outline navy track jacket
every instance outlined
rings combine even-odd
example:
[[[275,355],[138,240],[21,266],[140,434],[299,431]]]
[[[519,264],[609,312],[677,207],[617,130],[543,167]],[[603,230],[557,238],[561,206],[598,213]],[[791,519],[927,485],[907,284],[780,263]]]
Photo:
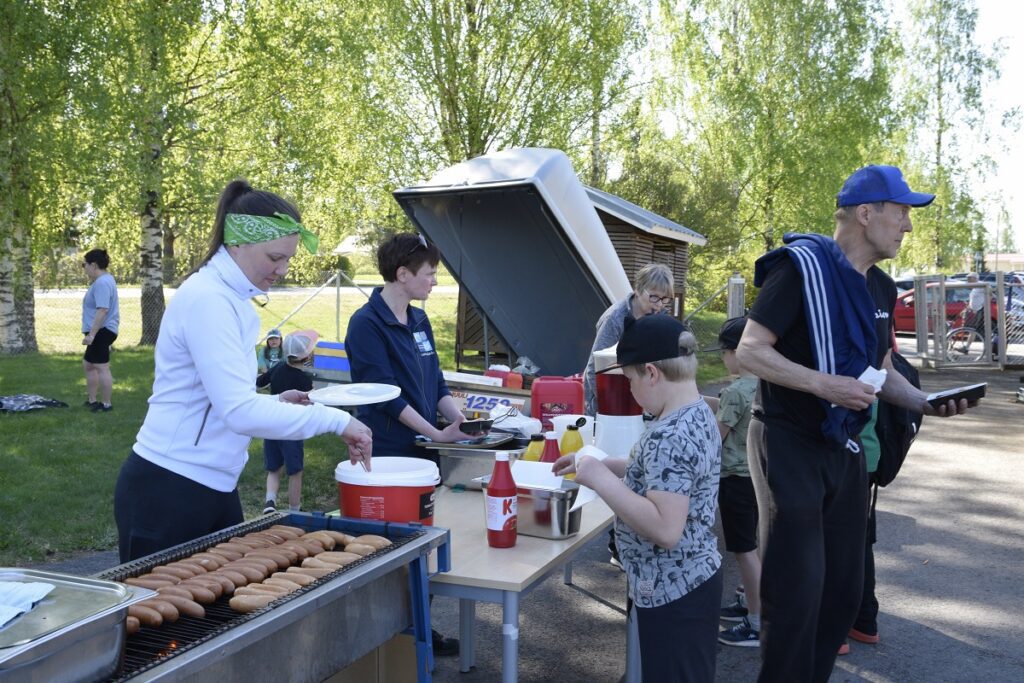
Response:
[[[397,418],[407,405],[411,406],[432,425],[436,425],[438,401],[450,393],[442,374],[430,323],[424,310],[410,305],[407,310],[408,325],[400,323],[381,296],[381,287],[373,290],[369,301],[353,314],[349,322],[345,345],[351,368],[352,381],[398,385],[402,390],[401,396],[389,402],[361,407],[357,415],[372,431],[374,456],[432,457],[433,452],[414,446],[416,432],[403,425]]]

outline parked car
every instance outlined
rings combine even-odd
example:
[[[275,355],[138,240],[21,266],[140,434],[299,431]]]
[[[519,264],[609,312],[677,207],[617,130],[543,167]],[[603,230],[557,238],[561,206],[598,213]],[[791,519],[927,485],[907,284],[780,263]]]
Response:
[[[896,332],[915,333],[915,291],[911,289],[898,294],[894,314],[894,327]],[[967,305],[970,293],[970,288],[954,286],[961,283],[947,281],[945,294],[946,298],[946,304],[945,311],[947,320],[953,321],[962,314]],[[938,288],[938,283],[930,283],[927,288],[928,296],[933,297]],[[994,325],[997,318],[997,312],[996,303],[991,301],[991,315]]]

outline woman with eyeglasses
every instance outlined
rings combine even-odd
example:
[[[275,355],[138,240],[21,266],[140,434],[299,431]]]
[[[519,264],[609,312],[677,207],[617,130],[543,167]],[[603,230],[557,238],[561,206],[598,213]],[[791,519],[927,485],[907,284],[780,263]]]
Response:
[[[648,264],[638,272],[634,282],[634,290],[624,299],[608,308],[599,319],[596,326],[596,335],[584,374],[585,414],[596,415],[596,386],[594,352],[615,345],[621,336],[627,317],[638,319],[648,315],[671,311],[674,299],[673,274],[667,266],[662,264]]]
[[[130,561],[244,521],[237,483],[248,459],[250,438],[298,440],[333,432],[346,442],[350,459],[370,465],[372,443],[369,429],[346,412],[321,405],[309,405],[308,393],[292,389],[277,396],[256,393],[257,357],[253,351],[260,337],[260,321],[251,301],[284,276],[300,243],[315,254],[318,238],[303,226],[296,207],[273,193],[253,189],[245,180],[234,180],[224,189],[218,204],[209,251],[197,269],[180,286],[164,312],[155,349],[155,376],[148,411],[131,453],[122,466],[115,489],[114,509],[122,562]]]

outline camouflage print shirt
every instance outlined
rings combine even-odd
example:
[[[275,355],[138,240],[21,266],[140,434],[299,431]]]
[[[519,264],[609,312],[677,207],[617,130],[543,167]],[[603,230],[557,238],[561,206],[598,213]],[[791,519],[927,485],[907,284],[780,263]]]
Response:
[[[689,496],[689,507],[683,535],[677,545],[668,549],[659,546],[636,532],[620,519],[615,520],[616,540],[621,561],[627,572],[629,595],[638,607],[647,608],[661,606],[685,596],[715,574],[722,562],[713,528],[715,516],[721,458],[721,440],[715,416],[702,398],[655,421],[632,448],[623,481],[636,494],[644,495],[650,490],[666,491]]]

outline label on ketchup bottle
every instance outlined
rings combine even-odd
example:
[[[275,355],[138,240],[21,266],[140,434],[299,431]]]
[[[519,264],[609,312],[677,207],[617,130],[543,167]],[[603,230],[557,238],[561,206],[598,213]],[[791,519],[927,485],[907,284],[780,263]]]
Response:
[[[487,512],[487,529],[493,531],[502,531],[515,530],[517,526],[517,496],[505,497],[487,496],[486,500]]]

